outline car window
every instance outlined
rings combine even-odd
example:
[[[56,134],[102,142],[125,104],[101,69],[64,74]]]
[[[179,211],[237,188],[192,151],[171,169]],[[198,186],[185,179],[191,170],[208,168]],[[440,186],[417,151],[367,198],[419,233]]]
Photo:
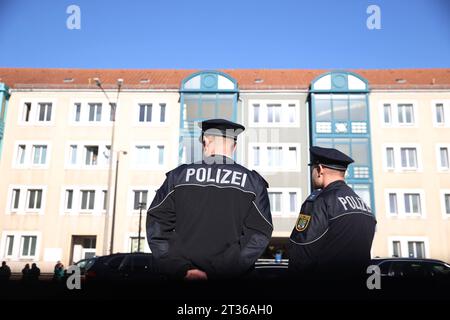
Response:
[[[86,270],[90,268],[94,263],[96,259],[91,259],[87,260],[87,261],[85,265],[85,268]]]
[[[390,265],[391,267],[391,262],[387,261],[384,261],[382,262],[378,265],[380,269],[381,274],[384,275],[388,274],[389,273]]]
[[[107,265],[113,269],[118,269],[124,257],[125,256],[115,256],[117,257],[112,257],[107,263]]]
[[[428,266],[430,268],[432,276],[446,276],[450,275],[450,268],[442,264],[433,263],[429,263]]]
[[[76,264],[78,267],[82,269],[85,268],[87,261],[88,260],[82,260],[77,263]]]
[[[391,274],[397,277],[405,277],[412,278],[421,277],[425,277],[429,275],[429,273],[425,264],[423,263],[417,262],[401,261],[397,261],[392,263]]]

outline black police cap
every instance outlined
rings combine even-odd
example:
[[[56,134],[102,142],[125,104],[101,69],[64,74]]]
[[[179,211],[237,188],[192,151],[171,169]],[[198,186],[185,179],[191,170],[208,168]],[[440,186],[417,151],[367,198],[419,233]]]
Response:
[[[245,127],[242,125],[228,120],[222,119],[209,119],[202,122],[198,124],[202,131],[202,135],[206,134],[209,135],[227,137],[236,140],[238,135],[244,131]]]
[[[336,149],[330,148],[325,148],[316,146],[312,146],[310,149],[311,163],[308,165],[316,165],[320,164],[326,167],[337,170],[344,171],[347,169],[348,165],[354,162],[354,160],[342,152]]]

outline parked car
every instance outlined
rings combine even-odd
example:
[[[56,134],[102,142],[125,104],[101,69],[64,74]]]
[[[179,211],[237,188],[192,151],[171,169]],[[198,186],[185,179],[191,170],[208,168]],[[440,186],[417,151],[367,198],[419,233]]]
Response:
[[[442,261],[433,259],[407,258],[387,258],[381,259],[372,259],[372,264],[380,266],[381,275],[382,277],[397,278],[445,278],[450,277],[450,265]]]
[[[118,282],[135,282],[153,280],[159,280],[162,278],[155,269],[154,259],[151,253],[118,253],[115,254],[97,257],[90,264],[89,262],[86,266],[85,278],[87,283],[106,281],[111,283]]]

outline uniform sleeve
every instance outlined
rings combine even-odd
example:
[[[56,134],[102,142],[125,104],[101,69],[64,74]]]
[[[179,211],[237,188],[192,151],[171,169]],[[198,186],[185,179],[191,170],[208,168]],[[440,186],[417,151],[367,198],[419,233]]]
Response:
[[[243,234],[240,241],[241,247],[241,253],[240,260],[243,268],[249,269],[263,253],[269,243],[273,229],[270,206],[267,189],[268,185],[262,178],[263,183],[265,184],[257,194],[246,218],[244,224]]]
[[[289,268],[290,273],[294,275],[300,275],[308,273],[315,269],[318,259],[326,240],[324,236],[328,231],[327,204],[323,198],[317,198],[314,202],[309,204],[306,201],[303,205],[295,226],[290,237]]]
[[[238,276],[243,274],[251,269],[258,258],[262,255],[268,244],[273,230],[271,214],[270,209],[270,205],[267,192],[267,183],[261,177],[261,182],[258,187],[259,191],[256,194],[254,200],[250,202],[248,212],[243,222],[243,227],[239,242],[229,247],[222,255],[221,260],[214,265],[214,270],[218,275]],[[230,261],[236,262],[231,265]]]
[[[176,254],[172,248],[171,243],[176,235],[175,229],[176,217],[174,190],[170,183],[170,177],[169,174],[162,185],[157,191],[150,207],[147,212],[147,219],[146,223],[148,243],[156,262],[160,272],[169,276],[178,277],[183,278],[190,266],[190,262],[180,257],[180,255]]]

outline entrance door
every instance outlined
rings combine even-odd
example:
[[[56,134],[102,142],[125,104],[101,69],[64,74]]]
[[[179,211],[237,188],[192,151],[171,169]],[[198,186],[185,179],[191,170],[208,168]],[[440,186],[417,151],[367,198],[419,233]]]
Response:
[[[95,256],[96,252],[96,236],[78,236],[74,235],[72,238],[72,242],[71,251],[72,251],[71,258],[71,264],[80,260],[90,258]]]

